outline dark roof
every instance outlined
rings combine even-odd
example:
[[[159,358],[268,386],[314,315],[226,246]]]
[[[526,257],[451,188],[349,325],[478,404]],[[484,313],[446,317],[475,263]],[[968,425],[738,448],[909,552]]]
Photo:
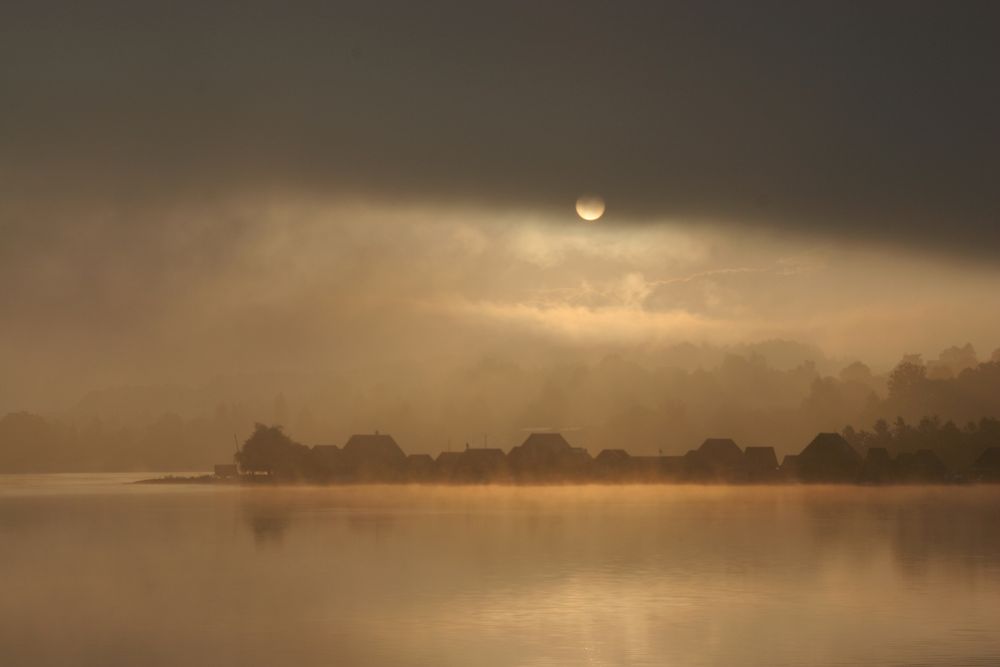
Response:
[[[795,469],[798,476],[805,481],[842,483],[856,480],[862,468],[861,458],[857,451],[838,433],[820,433],[813,440],[799,455]]]
[[[799,465],[804,464],[808,461],[836,459],[847,462],[860,463],[862,458],[852,446],[838,433],[819,433],[799,455]]]
[[[742,459],[743,452],[733,440],[728,438],[709,438],[704,441],[697,451],[709,460],[716,462],[737,462]]]
[[[356,434],[351,436],[342,451],[348,456],[375,457],[390,459],[394,458],[405,459],[405,454],[391,436],[384,434]]]
[[[511,471],[516,477],[541,479],[546,478],[564,478],[568,475],[580,475],[590,462],[590,455],[584,449],[572,447],[560,433],[531,433],[522,444],[511,449],[507,458]]]
[[[628,460],[630,456],[628,452],[622,449],[604,449],[599,453],[595,459],[596,462],[601,463],[606,463],[619,462]]]
[[[499,461],[506,458],[505,452],[498,448],[470,448],[458,454],[468,460],[485,461]]]
[[[788,454],[783,457],[781,465],[782,468],[790,467],[794,467],[798,465],[799,455],[795,454]]]
[[[428,463],[433,462],[432,457],[428,454],[411,454],[406,457],[409,462],[415,462]]]
[[[541,433],[531,433],[519,447],[525,449],[535,449],[553,451],[567,451],[573,449],[560,432],[543,432]]]

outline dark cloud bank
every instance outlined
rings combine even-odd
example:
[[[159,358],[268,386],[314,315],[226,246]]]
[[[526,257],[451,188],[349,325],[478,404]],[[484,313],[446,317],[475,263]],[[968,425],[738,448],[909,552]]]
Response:
[[[610,222],[682,217],[832,234],[842,239],[874,238],[989,257],[999,236],[998,141],[1000,44],[994,35],[1000,10],[993,2],[771,3],[608,3],[576,2],[433,2],[265,3],[7,2],[0,11],[0,147],[4,226],[24,233],[23,208],[54,201],[172,202],[268,189],[350,194],[386,201],[421,200],[563,210],[580,191],[600,191],[610,200]]]

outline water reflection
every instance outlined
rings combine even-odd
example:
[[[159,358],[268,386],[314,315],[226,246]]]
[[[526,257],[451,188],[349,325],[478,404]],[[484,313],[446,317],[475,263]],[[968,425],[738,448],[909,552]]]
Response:
[[[1000,490],[991,488],[922,489],[673,487],[501,488],[368,487],[315,489],[147,488],[115,485],[103,492],[0,495],[0,566],[7,594],[0,598],[0,643],[17,664],[169,664],[518,665],[579,664],[613,665],[998,664],[1000,640],[991,630],[1000,611],[1000,538],[996,530]],[[46,641],[59,626],[61,642]]]
[[[271,545],[280,545],[291,522],[291,510],[277,505],[272,507],[261,503],[248,503],[244,508],[244,513],[246,520],[252,531],[256,544],[261,547]]]

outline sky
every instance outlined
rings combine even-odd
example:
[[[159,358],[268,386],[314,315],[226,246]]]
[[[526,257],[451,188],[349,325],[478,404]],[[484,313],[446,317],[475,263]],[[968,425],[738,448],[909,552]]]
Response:
[[[0,409],[60,410],[91,390],[123,385],[197,382],[247,372],[349,370],[388,378],[502,358],[528,365],[611,354],[652,354],[683,342],[725,348],[777,338],[816,347],[833,366],[860,358],[885,371],[905,353],[935,354],[947,346],[971,342],[984,358],[1000,345],[1000,188],[997,4],[988,2],[776,3],[445,2],[191,3],[13,1],[0,10]],[[587,192],[602,196],[608,212],[594,224],[578,219],[573,202]]]

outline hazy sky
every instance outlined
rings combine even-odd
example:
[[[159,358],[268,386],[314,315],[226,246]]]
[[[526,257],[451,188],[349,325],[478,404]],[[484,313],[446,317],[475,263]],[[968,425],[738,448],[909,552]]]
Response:
[[[724,345],[780,337],[815,344],[837,359],[864,358],[887,367],[904,352],[932,352],[970,340],[983,355],[1000,345],[1000,236],[998,44],[996,3],[826,3],[366,2],[169,4],[134,2],[4,2],[0,21],[0,409],[63,403],[91,388],[124,383],[186,382],[243,370],[365,368],[464,361],[496,353],[532,361],[566,352],[647,347],[684,341]],[[587,191],[606,198],[608,213],[594,225],[575,218],[573,201]]]

